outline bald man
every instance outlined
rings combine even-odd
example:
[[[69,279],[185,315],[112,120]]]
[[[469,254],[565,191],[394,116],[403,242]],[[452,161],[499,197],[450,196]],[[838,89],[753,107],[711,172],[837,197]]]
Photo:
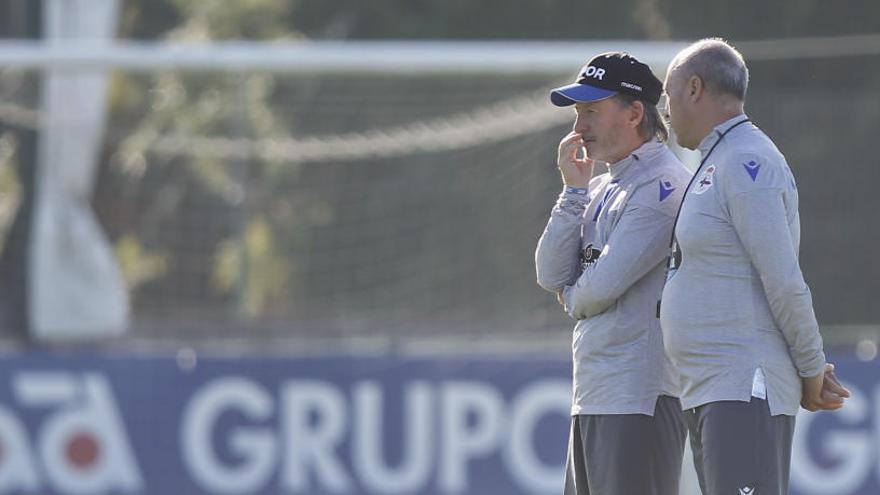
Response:
[[[782,153],[743,112],[749,74],[742,56],[725,41],[707,38],[686,48],[670,63],[665,82],[669,121],[681,146],[701,151],[702,161],[684,196],[674,230],[674,250],[662,297],[660,314],[666,349],[681,376],[681,397],[701,488],[704,494],[787,495],[793,431],[799,404],[809,411],[840,408],[849,393],[834,380],[831,364],[827,364],[809,290],[798,264],[800,230],[797,183]]]

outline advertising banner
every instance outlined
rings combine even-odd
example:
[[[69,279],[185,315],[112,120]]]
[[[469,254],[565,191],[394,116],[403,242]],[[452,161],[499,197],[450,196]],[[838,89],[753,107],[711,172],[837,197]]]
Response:
[[[565,359],[514,355],[494,357],[359,357],[338,355],[312,358],[173,355],[125,356],[89,352],[39,353],[7,353],[0,363],[0,493],[33,494],[366,494],[560,494],[569,425],[571,363]],[[879,494],[877,449],[880,394],[877,364],[831,354],[841,377],[855,394],[844,409],[835,413],[801,414],[798,418],[792,468],[792,494]]]

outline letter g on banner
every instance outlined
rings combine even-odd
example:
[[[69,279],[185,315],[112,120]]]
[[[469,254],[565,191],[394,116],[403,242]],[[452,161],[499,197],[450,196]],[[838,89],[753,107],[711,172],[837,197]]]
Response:
[[[253,493],[260,491],[269,480],[276,465],[277,447],[274,435],[264,427],[239,427],[228,433],[228,447],[243,460],[236,466],[228,466],[216,455],[212,439],[217,434],[216,427],[221,414],[230,410],[236,410],[252,421],[266,421],[271,417],[274,407],[273,399],[261,386],[247,379],[236,377],[227,377],[214,380],[195,393],[184,412],[181,428],[181,448],[184,460],[195,481],[203,488],[212,492],[224,494]]]
[[[853,392],[852,398],[847,399],[846,407],[830,413],[811,413],[801,410],[797,418],[792,454],[791,477],[792,488],[799,493],[810,495],[828,495],[862,493],[857,491],[869,478],[876,461],[875,456],[876,443],[870,432],[857,425],[870,419],[870,409],[865,394],[851,383],[842,384]],[[823,458],[834,461],[830,466],[826,463],[817,463],[813,456],[820,452]],[[811,442],[818,430],[821,436],[821,442]],[[839,428],[840,424],[855,428],[843,430]],[[880,398],[880,388],[878,391],[876,397]],[[828,424],[833,426],[819,427]]]

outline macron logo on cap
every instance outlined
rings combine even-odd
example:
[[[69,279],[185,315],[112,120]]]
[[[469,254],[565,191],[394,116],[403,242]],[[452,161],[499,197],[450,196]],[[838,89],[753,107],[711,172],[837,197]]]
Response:
[[[586,67],[582,73],[582,77],[591,77],[597,79],[602,80],[605,73],[605,69],[599,68],[591,65]]]

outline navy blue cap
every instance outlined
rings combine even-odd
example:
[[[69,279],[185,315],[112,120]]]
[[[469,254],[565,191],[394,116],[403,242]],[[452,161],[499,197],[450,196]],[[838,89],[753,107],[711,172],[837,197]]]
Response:
[[[557,88],[551,91],[550,97],[553,104],[562,107],[581,102],[590,102],[608,98],[620,92],[632,95],[656,105],[659,101],[662,90],[662,84],[647,65],[624,52],[611,52],[597,55],[580,70],[575,83]]]

